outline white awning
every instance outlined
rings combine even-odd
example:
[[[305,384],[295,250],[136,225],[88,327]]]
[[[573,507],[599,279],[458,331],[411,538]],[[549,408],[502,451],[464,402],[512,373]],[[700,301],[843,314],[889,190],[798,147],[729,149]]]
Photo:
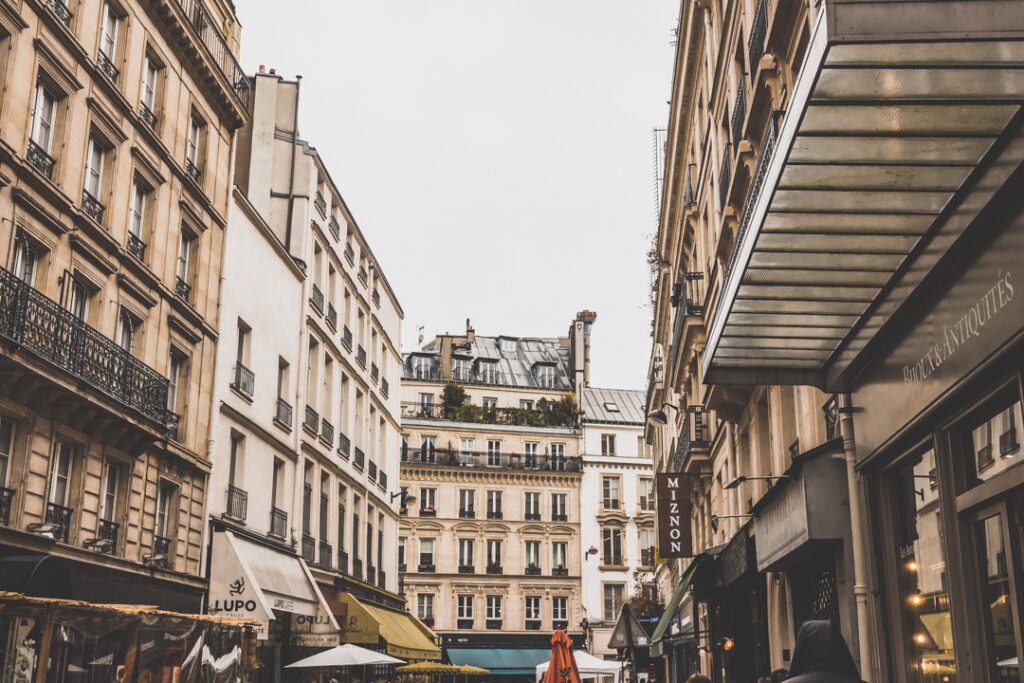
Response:
[[[900,282],[897,305],[878,306],[900,270],[954,209],[978,210],[974,200],[963,202],[969,192],[993,194],[1000,186],[976,182],[985,169],[1015,160],[998,157],[1016,126],[1024,96],[1024,11],[1012,2],[982,1],[853,3],[825,0],[782,123],[770,123],[740,222],[720,301],[709,331],[703,370],[708,383],[804,383],[825,386],[865,347],[863,337],[879,330],[909,293]]]
[[[268,623],[276,618],[274,611],[297,615],[292,621],[292,634],[305,637],[309,645],[331,645],[340,641],[340,630],[331,610],[302,558],[240,537],[229,530],[212,532],[212,544],[208,611],[212,614],[247,617],[261,623],[260,637],[265,639]]]

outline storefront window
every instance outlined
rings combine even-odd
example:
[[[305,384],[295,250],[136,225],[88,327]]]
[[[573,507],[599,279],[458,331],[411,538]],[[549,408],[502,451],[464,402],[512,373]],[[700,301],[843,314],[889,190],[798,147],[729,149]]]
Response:
[[[1015,644],[1015,631],[1012,610],[1013,596],[1011,590],[1007,559],[1005,516],[998,512],[978,520],[976,524],[982,583],[982,608],[989,633],[990,655],[994,660],[996,680],[1018,680],[1018,661]]]
[[[897,564],[898,588],[903,618],[903,636],[910,670],[908,679],[925,683],[947,683],[957,680],[948,588],[946,576],[946,556],[941,526],[934,450],[928,450],[912,458],[897,472],[894,483],[896,511],[898,560]]]
[[[986,413],[984,421],[971,427],[968,448],[973,467],[969,471],[973,470],[978,482],[988,480],[1012,466],[1021,462],[1020,438],[1024,427],[1020,401],[1012,397],[1003,400],[992,412]]]

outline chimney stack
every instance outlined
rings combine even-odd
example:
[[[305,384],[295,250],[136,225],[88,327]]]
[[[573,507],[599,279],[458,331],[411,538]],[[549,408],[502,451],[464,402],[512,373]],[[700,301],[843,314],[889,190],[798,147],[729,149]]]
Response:
[[[588,310],[584,310],[577,313],[569,332],[570,348],[570,365],[572,366],[574,390],[578,392],[585,387],[589,387],[590,381],[590,338],[591,328],[597,316],[595,312]]]

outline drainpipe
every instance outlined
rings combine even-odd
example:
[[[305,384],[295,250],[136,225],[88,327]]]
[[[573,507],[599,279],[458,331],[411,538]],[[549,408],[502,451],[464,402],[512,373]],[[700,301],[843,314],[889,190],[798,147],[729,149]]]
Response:
[[[871,656],[868,605],[868,590],[865,582],[867,572],[865,562],[863,524],[863,517],[857,480],[858,476],[855,470],[856,454],[850,394],[841,392],[838,396],[839,423],[846,464],[854,571],[854,590],[856,605],[859,651],[859,660],[862,679],[868,683],[871,681]]]
[[[297,74],[295,82],[295,96],[293,118],[292,144],[289,179],[288,202],[285,238],[285,247],[287,252],[291,255],[291,240],[294,200],[294,180],[296,159],[298,114],[300,89],[302,76]]]

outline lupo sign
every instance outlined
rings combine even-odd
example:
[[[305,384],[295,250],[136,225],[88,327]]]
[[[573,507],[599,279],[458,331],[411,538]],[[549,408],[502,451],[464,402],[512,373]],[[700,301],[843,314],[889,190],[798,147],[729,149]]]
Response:
[[[689,475],[678,473],[658,473],[656,479],[656,491],[659,546],[659,556],[667,558],[692,557],[691,519],[690,480]]]

